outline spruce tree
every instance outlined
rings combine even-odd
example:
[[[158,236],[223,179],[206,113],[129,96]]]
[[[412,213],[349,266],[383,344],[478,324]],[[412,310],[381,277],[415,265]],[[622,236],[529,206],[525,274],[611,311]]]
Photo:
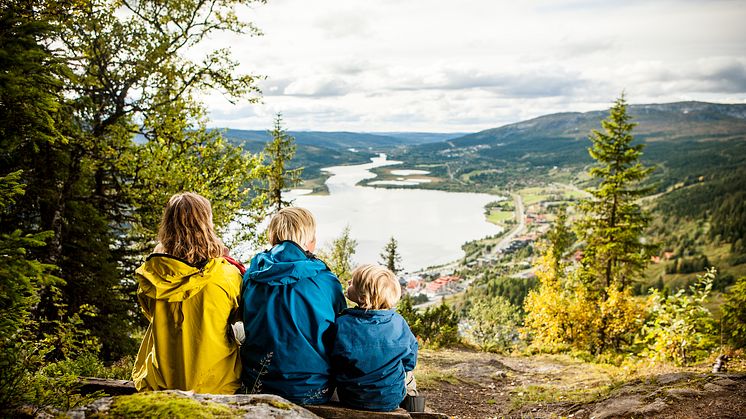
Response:
[[[266,191],[269,207],[276,211],[281,209],[290,205],[290,202],[282,200],[282,191],[297,185],[300,181],[300,175],[303,168],[290,169],[286,168],[294,156],[296,151],[296,147],[293,137],[289,135],[282,125],[282,117],[279,112],[275,117],[274,128],[270,132],[272,139],[265,147],[264,151],[267,159],[267,186]]]
[[[401,265],[401,256],[398,251],[398,243],[394,237],[392,236],[389,241],[385,246],[380,256],[382,260],[382,264],[390,270],[396,274],[398,274],[401,270],[400,263]]]
[[[629,285],[635,274],[641,272],[649,259],[651,247],[642,241],[642,236],[650,219],[636,201],[651,190],[640,185],[653,169],[644,166],[640,161],[644,144],[634,144],[633,129],[635,125],[627,111],[627,104],[623,94],[614,104],[607,119],[601,121],[603,131],[593,130],[589,138],[593,144],[588,150],[595,163],[587,173],[600,183],[589,189],[591,197],[581,202],[579,208],[583,216],[576,225],[577,234],[580,240],[585,242],[584,255],[582,261],[582,278],[589,284],[594,284],[597,289],[606,288],[614,285],[622,289]]]
[[[557,277],[561,277],[562,263],[562,259],[564,255],[569,249],[575,240],[575,236],[567,224],[567,211],[565,205],[559,207],[556,218],[546,236],[549,243],[549,248],[554,256],[553,261],[553,268]]]

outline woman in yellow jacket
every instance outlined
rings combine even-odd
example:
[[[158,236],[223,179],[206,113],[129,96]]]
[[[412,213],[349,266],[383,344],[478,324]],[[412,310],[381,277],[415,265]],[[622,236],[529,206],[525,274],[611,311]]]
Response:
[[[237,310],[241,283],[241,273],[233,260],[225,256],[226,250],[214,231],[211,206],[207,199],[195,193],[182,193],[172,196],[165,209],[158,234],[159,244],[143,265],[136,270],[138,285],[138,299],[143,311],[150,323],[139,351],[133,372],[133,381],[138,391],[171,389],[192,390],[198,393],[233,394],[240,385],[240,361],[238,345],[229,332],[231,321]]]

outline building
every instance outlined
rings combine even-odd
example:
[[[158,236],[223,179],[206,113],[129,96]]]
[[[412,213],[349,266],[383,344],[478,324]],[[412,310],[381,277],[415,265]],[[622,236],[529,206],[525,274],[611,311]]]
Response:
[[[454,291],[456,287],[461,281],[461,277],[450,275],[452,276],[442,276],[429,283],[425,287],[425,294],[429,297],[431,297],[448,294],[449,292]]]

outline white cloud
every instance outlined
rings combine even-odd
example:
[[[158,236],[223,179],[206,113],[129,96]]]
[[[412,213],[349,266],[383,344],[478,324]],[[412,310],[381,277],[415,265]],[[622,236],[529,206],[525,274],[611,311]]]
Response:
[[[370,1],[356,0],[276,0],[241,14],[261,27],[265,36],[238,40],[222,37],[217,44],[229,42],[244,71],[268,76],[260,85],[265,94],[262,103],[232,110],[217,97],[206,98],[216,125],[263,129],[270,126],[273,113],[283,111],[290,129],[377,131],[381,130],[474,131],[552,112],[603,109],[624,89],[633,103],[674,101],[687,99],[746,102],[746,33],[742,28],[746,12],[743,2],[670,0],[607,2],[585,0],[520,2],[480,0],[448,1],[444,0]]]

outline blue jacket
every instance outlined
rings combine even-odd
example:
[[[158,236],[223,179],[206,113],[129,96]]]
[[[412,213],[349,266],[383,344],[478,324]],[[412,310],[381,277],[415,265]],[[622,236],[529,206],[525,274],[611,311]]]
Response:
[[[334,349],[332,353],[332,364],[339,397],[341,402],[354,408],[377,411],[390,411],[397,408],[406,395],[405,378],[405,371],[412,371],[416,366],[418,346],[417,341],[403,317],[392,310],[365,310],[356,308],[346,310],[337,318]]]
[[[255,256],[243,278],[241,301],[246,338],[241,348],[242,370],[242,381],[246,389],[276,394],[298,404],[317,404],[327,402],[333,391],[331,383],[330,358],[333,342],[333,326],[336,315],[346,307],[341,285],[338,279],[323,262],[290,241],[284,241],[270,249]]]

